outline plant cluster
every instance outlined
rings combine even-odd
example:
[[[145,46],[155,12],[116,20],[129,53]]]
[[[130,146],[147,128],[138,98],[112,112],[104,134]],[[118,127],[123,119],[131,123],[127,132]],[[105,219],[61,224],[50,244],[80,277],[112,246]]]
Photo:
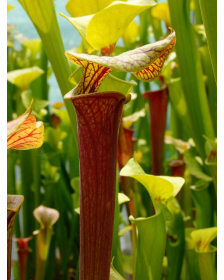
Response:
[[[8,23],[7,30],[8,39],[7,44],[7,191],[8,195],[7,210],[8,279],[25,280],[31,279],[40,280],[72,279],[77,280],[212,280],[217,278],[216,266],[217,226],[217,101],[216,70],[217,61],[216,44],[216,4],[210,0],[170,0],[158,4],[152,0],[100,1],[68,0],[66,8],[70,16],[59,14],[77,30],[82,39],[80,47],[65,51],[57,19],[53,0],[19,0],[41,38],[30,40]],[[49,78],[53,71],[65,102],[54,103],[49,98]],[[18,255],[11,253],[11,242],[16,242]],[[11,5],[7,5],[7,11],[16,12]],[[14,215],[20,210],[20,215]]]

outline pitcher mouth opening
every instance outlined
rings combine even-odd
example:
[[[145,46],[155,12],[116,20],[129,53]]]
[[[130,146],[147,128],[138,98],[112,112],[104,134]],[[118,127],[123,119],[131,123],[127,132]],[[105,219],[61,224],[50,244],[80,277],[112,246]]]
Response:
[[[64,99],[67,100],[71,100],[71,101],[75,99],[82,98],[94,97],[96,96],[100,98],[100,97],[104,97],[109,95],[109,96],[113,97],[114,96],[119,96],[120,94],[121,99],[124,98],[125,100],[124,104],[128,103],[131,99],[131,94],[123,95],[125,94],[115,91],[97,92],[85,94],[79,95],[75,95],[74,97],[73,93],[74,89],[70,90],[68,93],[64,95]]]

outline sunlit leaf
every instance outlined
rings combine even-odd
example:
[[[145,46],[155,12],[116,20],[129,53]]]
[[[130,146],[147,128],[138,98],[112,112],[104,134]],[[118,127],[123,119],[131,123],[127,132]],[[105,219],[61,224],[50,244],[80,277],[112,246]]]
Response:
[[[151,15],[155,18],[159,19],[160,20],[164,20],[166,24],[167,27],[169,27],[171,22],[170,16],[169,7],[168,3],[161,2],[163,3],[158,3],[158,4],[151,8]]]
[[[137,121],[140,117],[144,117],[146,115],[146,111],[145,108],[142,108],[140,111],[136,112],[131,115],[124,117],[123,117],[122,121],[123,119],[123,124],[125,128],[129,129],[131,127],[132,123]]]
[[[118,203],[121,204],[127,202],[131,201],[130,200],[126,195],[122,193],[118,193]]]
[[[103,9],[113,2],[115,0],[97,0],[93,1],[85,0],[68,0],[68,2],[66,4],[66,8],[69,13],[72,17],[82,17],[82,16],[94,14]]]
[[[64,15],[61,13],[58,14],[60,15],[67,19],[77,30],[82,38],[84,46],[85,49],[87,53],[91,53],[95,50],[94,49],[87,40],[86,37],[86,30],[87,26],[91,19],[92,19],[93,15],[89,15],[81,17],[76,18],[68,17]]]
[[[10,10],[14,9],[14,6],[9,4],[7,4],[7,14]]]
[[[184,183],[184,179],[180,177],[157,176],[155,176],[146,174],[140,166],[134,159],[130,159],[128,163],[126,165],[120,172],[120,176],[125,176],[132,177],[136,179],[145,186],[153,202],[153,203],[158,202],[164,202],[170,198],[171,197],[176,195]]]
[[[116,77],[111,74],[110,73],[100,85],[97,91],[100,92],[112,91],[116,91],[122,93],[126,95],[132,90],[133,86],[137,85],[138,84],[134,81],[133,80],[129,81],[125,81],[120,79]]]
[[[209,228],[205,228],[197,230],[195,230],[191,232],[191,236],[195,246],[195,251],[197,254],[200,272],[201,280],[213,279],[217,279],[217,274],[215,262],[215,257],[217,249],[216,247],[211,244],[211,243],[217,236],[217,227],[213,227]]]
[[[139,33],[139,28],[138,24],[134,21],[132,21],[128,26],[124,33],[123,33],[122,37],[124,44],[128,46],[129,45],[135,42],[136,42],[137,37]]]
[[[152,0],[128,0],[124,2],[122,1],[114,1],[108,6],[98,12],[94,14],[78,18],[70,18],[60,14],[69,20],[74,26],[78,31],[82,37],[86,45],[91,48],[96,50],[100,50],[103,55],[110,55],[112,52],[116,43],[121,36],[124,32],[132,20],[140,13],[156,3]],[[107,23],[105,25],[105,18]]]
[[[41,43],[42,44],[40,39],[31,39],[33,40],[28,40],[23,42],[22,45],[29,49],[31,53],[32,58],[35,58],[38,52],[40,52],[41,47]]]
[[[43,143],[44,137],[44,124],[39,121],[37,123],[35,117],[31,114],[32,110],[32,102],[30,106],[28,109],[24,114],[13,120],[7,123],[7,149],[18,149],[23,150],[39,148]]]
[[[110,268],[110,280],[124,280],[126,279],[122,277],[116,270],[113,266],[112,262]]]
[[[175,38],[175,33],[172,29],[172,33],[162,40],[154,43],[143,46],[119,55],[114,57],[104,56],[98,56],[94,55],[82,54],[71,52],[66,52],[66,56],[70,61],[79,66],[84,68],[82,77],[79,83],[74,90],[70,91],[65,97],[66,99],[70,99],[77,95],[89,93],[97,91],[100,85],[107,75],[113,70],[124,72],[130,72],[134,74],[140,80],[149,82],[155,79],[159,75],[161,71],[166,57],[172,50],[175,44],[176,36]]]
[[[129,225],[125,227],[120,230],[118,235],[121,236],[125,235],[123,234],[125,233],[132,230],[133,229],[132,225]]]
[[[43,109],[50,104],[50,102],[46,100],[41,100],[37,98],[34,98],[31,92],[27,90],[26,90],[21,93],[21,99],[23,104],[25,108],[28,108],[32,100],[34,100],[33,109],[33,115],[39,119],[42,119],[42,109]]]
[[[191,148],[191,144],[190,146],[189,142],[182,141],[181,139],[176,139],[169,135],[165,135],[164,143],[165,142],[167,144],[173,144],[178,151],[182,154],[186,151],[190,149]]]
[[[195,250],[198,252],[208,252],[210,248],[210,244],[217,236],[217,227],[211,227],[213,228],[209,228],[203,229],[195,230],[191,232],[191,236],[195,244]]]
[[[32,81],[36,79],[45,72],[37,66],[33,66],[35,67],[21,69],[17,70],[14,70],[7,73],[7,80],[18,87],[23,89],[27,89]]]
[[[199,24],[201,25],[194,25],[194,28],[197,33],[203,35],[204,39],[206,39],[206,35],[205,28],[203,24]]]

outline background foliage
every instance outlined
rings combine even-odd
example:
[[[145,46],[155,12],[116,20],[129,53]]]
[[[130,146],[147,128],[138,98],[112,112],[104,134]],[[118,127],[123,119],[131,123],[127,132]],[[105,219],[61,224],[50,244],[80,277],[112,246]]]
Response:
[[[217,159],[217,102],[216,69],[217,60],[216,47],[216,9],[214,1],[191,0],[168,0],[168,2],[148,8],[141,12],[124,31],[114,50],[112,56],[161,39],[168,35],[170,26],[176,31],[177,41],[174,51],[169,55],[160,78],[150,83],[140,82],[133,75],[113,71],[112,74],[118,78],[128,81],[135,80],[136,84],[132,90],[132,99],[124,108],[124,116],[122,126],[126,129],[133,129],[134,149],[129,152],[142,167],[147,174],[152,174],[152,141],[150,107],[154,105],[149,103],[143,94],[147,91],[156,91],[166,86],[169,94],[163,157],[162,165],[163,175],[173,175],[172,162],[177,159],[183,163],[182,175],[185,179],[185,185],[174,203],[168,206],[171,213],[176,213],[174,221],[166,224],[166,252],[163,259],[162,279],[206,279],[199,271],[199,266],[191,262],[196,253],[193,249],[189,250],[186,238],[192,229],[202,229],[216,227],[217,212],[216,207],[217,173],[216,169]],[[8,74],[7,91],[7,121],[11,120],[25,111],[33,98],[33,112],[36,118],[43,121],[45,126],[45,141],[42,147],[37,150],[23,151],[9,150],[7,157],[7,194],[22,194],[26,198],[19,214],[16,218],[14,226],[14,237],[30,237],[39,226],[33,215],[33,211],[41,204],[59,210],[60,217],[53,227],[54,231],[51,241],[44,279],[78,279],[79,249],[79,215],[73,210],[79,207],[79,162],[77,146],[76,119],[74,108],[68,101],[62,103],[60,98],[56,102],[52,95],[51,87],[57,87],[63,96],[74,86],[68,79],[76,67],[70,64],[64,55],[65,49],[61,34],[72,26],[65,18],[64,29],[60,30],[55,12],[56,1],[39,1],[34,12],[31,1],[19,0],[21,4],[29,15],[41,38],[31,39],[20,33],[20,29],[8,22],[7,31],[7,70]],[[129,195],[133,204],[121,204],[117,210],[117,230],[121,230],[124,236],[119,236],[119,249],[114,260],[114,267],[126,279],[132,279],[135,261],[136,237],[128,217],[129,214],[135,214],[135,218],[152,216],[153,210],[150,198],[145,188],[136,181],[132,181]],[[36,258],[35,238],[29,241],[30,252],[28,262],[27,279],[34,279]],[[98,12],[89,6],[90,11],[85,11],[81,2],[77,3],[77,15],[71,0],[66,4],[67,14],[76,17]],[[19,261],[14,249],[13,258],[13,274],[15,279],[19,279]],[[84,52],[86,41],[82,41],[79,46],[75,42],[70,48],[77,52]],[[10,79],[10,71],[26,69],[26,78],[21,71],[17,73],[17,81]],[[124,191],[118,170],[118,184],[119,192]],[[56,77],[58,86],[52,83],[52,72]],[[178,264],[172,261],[175,255],[181,260]],[[16,9],[8,11],[16,16]],[[160,118],[160,112],[157,112],[156,118]],[[46,31],[39,26],[45,25]],[[216,239],[212,244],[216,247]],[[207,17],[212,9],[212,15]],[[76,31],[71,32],[71,38]],[[44,14],[47,10],[50,14]]]

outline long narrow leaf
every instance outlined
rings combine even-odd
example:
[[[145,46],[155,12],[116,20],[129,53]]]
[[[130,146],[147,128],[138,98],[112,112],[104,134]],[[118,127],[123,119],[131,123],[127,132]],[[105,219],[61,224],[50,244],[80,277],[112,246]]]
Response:
[[[176,0],[169,0],[172,25],[176,32],[177,38],[176,49],[179,68],[180,68],[181,80],[191,122],[197,134],[195,132],[194,139],[198,151],[203,159],[205,156],[203,135],[210,135],[210,139],[214,139],[214,131],[210,112],[203,79],[202,68],[196,43],[194,36],[194,32],[190,22],[190,1],[184,0],[174,1]]]
[[[209,51],[211,58],[213,70],[216,82],[217,80],[217,0],[199,0],[202,16],[203,22],[204,24],[207,37]]]

